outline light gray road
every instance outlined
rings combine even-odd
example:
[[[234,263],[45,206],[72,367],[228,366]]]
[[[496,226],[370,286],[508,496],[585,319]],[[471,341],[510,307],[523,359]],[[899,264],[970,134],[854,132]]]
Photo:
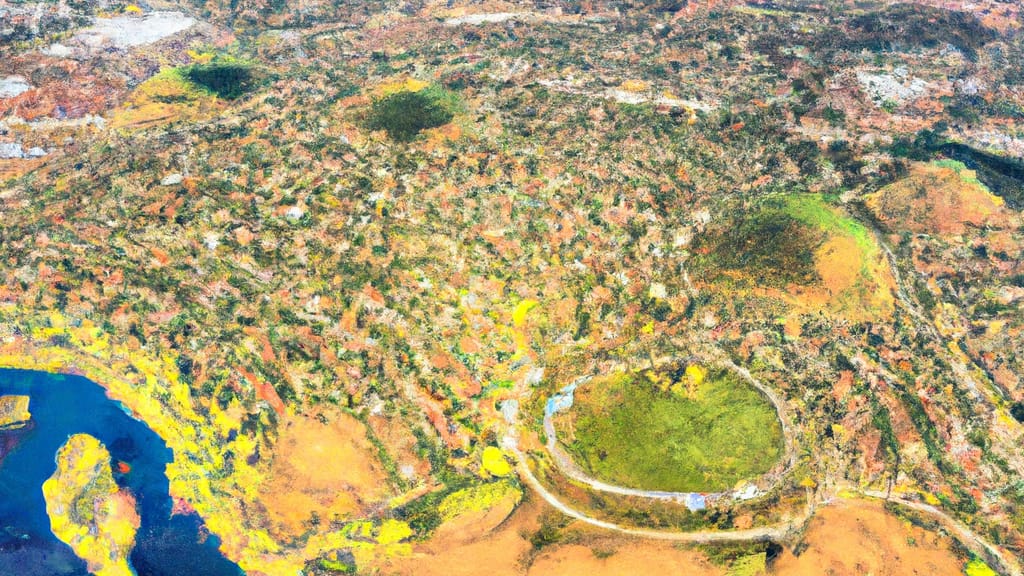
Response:
[[[923,503],[895,498],[885,492],[872,490],[866,490],[861,492],[865,497],[880,499],[920,512],[925,513],[937,519],[940,523],[954,534],[958,540],[983,559],[992,567],[1003,574],[1014,576],[1021,576],[1021,566],[1017,560],[1004,554],[965,525],[936,507]]]
[[[552,412],[546,411],[543,422],[545,435],[547,439],[546,448],[559,470],[568,477],[595,490],[607,493],[666,501],[688,502],[696,492],[659,491],[630,488],[607,483],[592,477],[582,470],[562,448],[558,443]],[[757,488],[757,495],[766,493],[779,484],[792,469],[796,462],[796,449],[795,434],[789,422],[785,403],[772,389],[753,377],[751,373],[720,354],[714,354],[711,360],[722,366],[731,370],[761,392],[773,405],[782,428],[784,440],[783,462],[782,467],[763,477]],[[732,496],[732,492],[716,492],[709,490],[698,493],[710,503],[715,500]]]
[[[637,537],[692,543],[702,543],[782,540],[800,530],[813,515],[817,504],[812,497],[805,511],[800,515],[774,525],[734,531],[697,531],[687,532],[651,530],[625,526],[592,517],[566,504],[543,486],[530,469],[527,459],[518,446],[517,413],[512,412],[507,433],[502,444],[515,458],[517,471],[521,479],[554,508],[572,518],[595,527]],[[1018,560],[1004,553],[962,523],[936,507],[924,503],[896,498],[884,492],[872,490],[858,492],[864,497],[884,500],[933,517],[969,549],[987,562],[992,567],[1006,576],[1024,576]],[[664,500],[677,500],[688,493],[638,490],[607,484],[586,475],[558,446],[550,415],[545,414],[544,425],[548,451],[559,469],[570,478],[599,491]],[[795,432],[790,425],[785,403],[774,391],[752,376],[749,371],[733,363],[716,346],[699,346],[709,358],[731,369],[764,394],[774,405],[783,429],[785,444],[785,464],[782,472],[772,480],[771,486],[775,486],[796,463]],[[889,265],[897,279],[897,300],[910,313],[925,332],[941,342],[939,335],[906,294],[896,266],[895,257],[879,236],[878,241],[884,251]],[[979,389],[964,366],[953,363],[959,375]]]
[[[743,530],[727,531],[709,531],[675,532],[651,530],[628,527],[594,518],[565,504],[543,486],[530,470],[525,456],[518,448],[506,442],[505,448],[515,456],[518,474],[526,483],[550,505],[564,514],[577,520],[596,527],[638,537],[672,541],[699,543],[776,540],[784,538],[800,528],[813,515],[810,508],[801,516],[780,524]]]

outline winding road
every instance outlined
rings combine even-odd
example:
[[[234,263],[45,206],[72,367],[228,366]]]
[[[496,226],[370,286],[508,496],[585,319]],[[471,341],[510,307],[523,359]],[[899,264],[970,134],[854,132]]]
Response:
[[[564,503],[538,480],[530,468],[526,455],[518,447],[518,409],[506,412],[507,430],[502,442],[504,448],[515,457],[517,471],[521,479],[554,508],[570,517],[592,526],[632,536],[679,542],[699,543],[761,541],[785,539],[800,530],[814,513],[814,500],[809,500],[806,510],[800,515],[774,525],[728,531],[714,531],[710,530],[685,532],[652,530],[625,526],[592,517]],[[544,424],[548,440],[546,448],[555,460],[561,471],[571,478],[598,490],[628,496],[634,496],[662,500],[682,500],[691,493],[641,490],[607,484],[586,475],[557,445],[550,413],[546,410]],[[775,392],[756,379],[746,370],[723,358],[724,354],[715,356],[714,360],[735,372],[762,392],[773,403],[782,426],[785,443],[785,467],[772,482],[773,487],[792,469],[796,461],[795,434],[789,424],[785,404]],[[519,391],[529,390],[529,385],[521,381]]]
[[[588,525],[626,535],[651,539],[699,544],[731,542],[755,542],[784,540],[797,534],[813,516],[818,505],[811,498],[804,513],[777,524],[741,530],[673,532],[637,528],[625,526],[592,517],[566,504],[542,485],[530,469],[526,455],[519,449],[515,436],[510,434],[504,438],[503,447],[515,457],[517,473],[525,483],[551,506],[563,514]],[[1005,576],[1022,576],[1020,564],[1014,559],[1008,557],[969,528],[935,507],[922,503],[895,498],[884,492],[867,490],[860,492],[861,496],[893,503],[934,517],[949,530],[972,552],[985,559],[988,564]]]
[[[795,535],[806,526],[818,506],[828,505],[832,500],[822,495],[811,496],[803,513],[772,525],[732,531],[663,531],[625,526],[593,517],[566,504],[541,483],[530,468],[527,457],[518,446],[518,403],[506,414],[507,430],[502,442],[505,449],[515,457],[517,475],[551,506],[565,515],[588,525],[630,536],[688,543],[749,542],[786,539]],[[984,559],[990,566],[1005,576],[1024,576],[1019,561],[990,543],[961,522],[938,508],[921,502],[903,499],[882,491],[850,489],[858,497],[885,501],[932,517],[973,553]],[[785,452],[783,470],[771,478],[770,488],[776,486],[795,466],[797,449],[795,432],[790,425],[785,403],[776,392],[758,380],[747,370],[735,364],[716,346],[701,341],[698,347],[705,356],[737,373],[769,399],[775,408],[783,429]],[[545,410],[544,429],[547,439],[546,449],[561,472],[571,479],[603,492],[662,500],[683,500],[689,493],[640,490],[608,484],[587,476],[558,445],[550,413]],[[916,322],[918,328],[937,341],[943,341],[906,293],[894,256],[875,230],[874,232],[897,283],[897,300]],[[965,366],[950,357],[954,370],[982,400],[987,400]],[[518,386],[521,393],[529,394],[530,384],[521,381]],[[685,279],[690,292],[696,292],[686,275]]]
[[[607,483],[592,477],[582,470],[559,445],[552,417],[558,410],[545,410],[543,425],[546,438],[546,449],[561,472],[571,479],[598,491],[626,496],[658,500],[690,503],[699,502],[698,507],[703,507],[704,501],[713,502],[720,499],[730,497],[741,500],[749,500],[766,493],[778,485],[792,469],[796,462],[796,448],[795,433],[789,423],[785,403],[773,390],[752,376],[749,371],[737,365],[726,358],[719,357],[712,360],[716,363],[734,372],[759,391],[772,403],[782,428],[784,441],[784,449],[781,468],[762,476],[762,483],[757,485],[757,490],[749,496],[742,495],[740,491],[721,491],[691,492],[659,491],[630,488]],[[584,383],[587,379],[577,379],[572,386]],[[657,363],[662,364],[673,359],[663,359]]]
[[[592,526],[633,536],[663,540],[696,543],[730,542],[741,541],[761,541],[783,539],[802,527],[814,512],[809,508],[806,513],[783,524],[732,531],[709,531],[673,532],[633,528],[594,518],[565,504],[543,486],[530,470],[526,457],[514,444],[510,446],[506,441],[505,448],[515,456],[517,472],[524,481],[551,506],[568,516]]]

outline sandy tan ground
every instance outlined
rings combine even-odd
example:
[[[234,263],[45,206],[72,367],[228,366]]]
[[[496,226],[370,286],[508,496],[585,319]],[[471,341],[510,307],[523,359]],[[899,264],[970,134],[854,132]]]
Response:
[[[278,538],[287,539],[299,536],[310,527],[306,524],[314,513],[323,521],[346,518],[367,503],[386,497],[389,491],[387,477],[367,437],[362,423],[343,412],[326,410],[326,424],[314,416],[292,416],[286,419],[276,446],[265,485],[261,487],[262,502],[272,523],[272,533]]]
[[[787,549],[772,568],[772,574],[791,576],[861,576],[870,574],[874,576],[959,576],[963,574],[963,561],[950,551],[952,541],[948,538],[916,527],[886,512],[880,504],[858,501],[851,501],[820,509],[812,521],[805,538],[806,548],[797,558]]]
[[[894,230],[935,234],[956,235],[965,233],[970,227],[987,226],[999,229],[1014,226],[1013,213],[1005,207],[1002,200],[974,181],[976,177],[974,172],[964,169],[963,177],[950,167],[928,164],[916,163],[911,165],[910,176],[887,186],[865,198],[866,205],[879,220]]]
[[[647,543],[631,543],[616,549],[610,556],[600,559],[593,548],[579,545],[562,546],[537,558],[527,572],[528,576],[606,576],[634,574],[711,576],[725,574],[725,569],[710,564],[699,552],[675,548],[671,544],[651,542]]]
[[[408,558],[395,558],[382,568],[381,574],[428,576],[508,576],[525,574],[521,562],[531,548],[527,536],[539,527],[538,517],[544,509],[543,503],[533,498],[528,499],[507,518],[497,517],[492,514],[480,514],[472,518],[461,518],[457,520],[459,526],[442,526],[431,539],[415,547],[413,556]]]
[[[538,529],[545,506],[532,497],[503,522],[499,511],[460,521],[460,526],[440,530],[434,538],[416,547],[413,557],[393,559],[381,569],[381,574],[427,576],[611,576],[642,574],[681,574],[696,576],[723,575],[727,569],[712,564],[698,551],[666,542],[613,537],[604,532],[582,529],[572,543],[550,546],[532,554],[529,536]],[[877,503],[861,501],[843,501],[819,510],[805,536],[806,548],[796,557],[787,549],[771,568],[769,574],[801,576],[925,576],[961,576],[963,563],[950,549],[952,542],[949,538],[918,528],[887,512]],[[566,530],[571,533],[577,525],[570,525]]]

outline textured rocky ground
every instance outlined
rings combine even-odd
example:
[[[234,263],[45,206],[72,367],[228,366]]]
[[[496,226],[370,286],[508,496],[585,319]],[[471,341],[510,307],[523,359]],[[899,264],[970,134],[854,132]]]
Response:
[[[521,520],[526,539],[495,527],[526,491],[501,453],[511,414],[524,460],[545,488],[592,517],[612,524],[666,530],[768,530],[818,508],[806,532],[786,533],[779,543],[787,550],[769,569],[845,571],[896,554],[896,543],[864,544],[856,534],[894,533],[891,517],[876,511],[863,527],[828,504],[852,487],[935,507],[1014,558],[1024,551],[1021,208],[1024,207],[1023,84],[1019,7],[994,0],[963,2],[173,2],[27,3],[0,9],[0,365],[86,372],[175,449],[168,473],[179,510],[196,510],[222,542],[222,550],[251,574],[453,568],[452,558],[499,552],[494,570],[614,569],[616,563],[651,549],[650,560],[714,570],[690,552],[585,530],[549,549],[567,519]],[[778,395],[800,451],[792,471],[768,495],[742,505],[692,512],[682,506],[598,495],[560,475],[545,452],[540,401],[581,375],[648,367],[658,358],[716,357],[744,368]],[[454,519],[441,505],[468,494],[516,494],[483,500],[478,518]],[[949,549],[941,537],[921,555],[898,552],[925,572]],[[725,556],[723,567],[747,568],[762,544]],[[602,559],[583,559],[580,546],[636,547]],[[850,539],[815,540],[817,522],[849,529]],[[479,540],[452,543],[452,523],[464,522]],[[969,552],[941,565],[968,566]]]

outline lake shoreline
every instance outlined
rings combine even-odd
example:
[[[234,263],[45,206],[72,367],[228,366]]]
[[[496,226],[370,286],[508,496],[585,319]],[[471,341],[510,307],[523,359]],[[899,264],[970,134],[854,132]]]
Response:
[[[7,564],[12,568],[25,562],[26,557],[34,558],[32,566],[45,561],[38,574],[75,576],[88,574],[83,563],[52,533],[41,489],[43,481],[54,473],[56,450],[70,434],[85,434],[95,437],[108,447],[118,485],[136,495],[142,522],[130,557],[139,576],[159,576],[185,573],[236,576],[244,573],[218,550],[220,540],[208,533],[199,514],[176,514],[167,471],[174,459],[174,452],[160,435],[95,380],[72,372],[0,367],[0,393],[27,394],[30,398],[32,425],[13,445],[0,468],[0,492],[6,492],[7,507],[0,506],[4,523],[4,538],[0,540],[0,568]]]

